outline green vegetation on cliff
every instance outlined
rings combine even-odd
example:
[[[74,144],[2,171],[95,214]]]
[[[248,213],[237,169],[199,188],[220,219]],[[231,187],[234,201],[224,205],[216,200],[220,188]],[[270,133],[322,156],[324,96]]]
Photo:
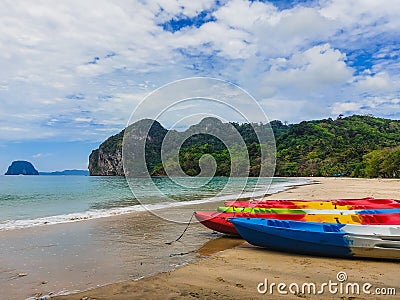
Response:
[[[364,177],[400,177],[400,121],[366,116],[355,115],[343,118],[306,121],[292,125],[286,125],[279,121],[272,121],[270,125],[275,135],[277,155],[275,176],[341,176]],[[228,176],[231,172],[231,168],[241,168],[241,160],[245,160],[248,152],[250,164],[249,176],[255,176],[259,175],[261,163],[260,148],[266,146],[259,144],[255,130],[267,130],[267,124],[246,124],[231,123],[242,136],[246,149],[238,147],[233,147],[233,158],[227,148],[218,138],[209,134],[192,134],[198,126],[206,128],[212,126],[215,132],[228,132],[226,124],[207,119],[190,128],[185,133],[189,138],[185,139],[179,152],[179,164],[186,174],[193,176],[200,174],[199,160],[205,153],[212,156],[216,162],[216,176]],[[92,152],[89,167],[92,175],[122,175],[121,150],[122,146],[123,132],[110,138],[97,149]],[[165,175],[160,153],[162,141],[167,131],[156,121],[146,140],[146,155],[147,167],[151,175]],[[176,132],[171,132],[178,142],[186,135]],[[174,162],[168,159],[164,163],[172,165],[172,170]]]
[[[371,152],[378,150],[389,149],[400,145],[400,121],[364,116],[354,115],[346,118],[330,119],[303,122],[290,126],[289,131],[277,138],[277,163],[276,174],[282,176],[331,176],[376,177],[367,169],[370,168]]]
[[[92,151],[89,157],[89,171],[91,176],[98,176],[102,175],[109,176],[116,176],[114,175],[123,176],[122,157],[122,144],[124,133],[124,129],[121,132],[117,134],[110,137],[100,145],[98,149]]]

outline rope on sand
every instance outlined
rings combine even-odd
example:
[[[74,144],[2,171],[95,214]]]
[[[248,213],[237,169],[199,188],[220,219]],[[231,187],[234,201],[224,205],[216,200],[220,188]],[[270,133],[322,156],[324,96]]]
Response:
[[[166,242],[165,244],[170,245],[175,242],[179,241],[183,236],[187,230],[189,226],[190,225],[194,215],[195,215],[195,213],[194,211],[186,227],[180,236],[175,240],[170,242]]]

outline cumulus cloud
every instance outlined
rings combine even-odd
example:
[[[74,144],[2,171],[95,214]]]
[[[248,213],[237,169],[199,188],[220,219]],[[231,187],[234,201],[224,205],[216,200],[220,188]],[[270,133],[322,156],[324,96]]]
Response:
[[[288,87],[292,89],[311,91],[317,91],[320,89],[334,88],[338,85],[345,84],[352,76],[352,70],[348,67],[344,61],[345,57],[339,50],[334,49],[328,44],[313,47],[303,52],[297,52],[288,59],[276,59],[272,61],[270,72],[266,73],[265,77],[268,83],[279,88]]]
[[[337,115],[341,114],[350,113],[356,113],[356,112],[360,113],[361,104],[360,103],[352,102],[340,102],[338,103],[334,103],[332,109],[332,113]]]
[[[332,112],[337,115],[340,114],[367,114],[376,115],[376,111],[380,111],[382,115],[387,117],[398,118],[398,111],[400,104],[400,98],[392,98],[387,96],[385,97],[366,97],[357,101],[349,102],[337,102],[333,104],[332,108]]]
[[[270,114],[271,119],[278,118],[290,121],[334,115],[340,112],[364,112],[370,106],[377,115],[398,117],[388,110],[399,111],[397,99],[400,88],[399,38],[400,18],[400,1],[390,0],[384,2],[368,1],[323,0],[304,5],[300,2],[286,9],[281,9],[269,2],[240,0],[223,1],[203,0],[113,1],[97,0],[60,2],[47,0],[38,0],[33,3],[19,0],[3,2],[0,14],[1,33],[0,38],[0,140],[54,138],[74,140],[100,140],[124,127],[133,109],[147,93],[171,81],[192,76],[208,76],[226,79],[238,84],[253,94]],[[173,30],[168,30],[168,25],[174,24]]]
[[[361,92],[377,92],[375,93],[394,91],[396,88],[395,84],[392,81],[389,75],[385,72],[380,72],[382,73],[378,73],[371,76],[365,76],[364,78],[357,82],[357,86]]]
[[[37,159],[40,158],[45,158],[55,155],[52,153],[37,153],[33,155],[32,156],[32,157]]]

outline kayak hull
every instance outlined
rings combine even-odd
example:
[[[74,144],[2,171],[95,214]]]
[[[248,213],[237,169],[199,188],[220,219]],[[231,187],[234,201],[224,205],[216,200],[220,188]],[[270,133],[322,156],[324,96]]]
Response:
[[[342,209],[346,210],[365,209],[375,209],[396,208],[400,208],[400,202],[393,199],[384,199],[364,198],[362,199],[350,199],[328,200],[268,200],[236,201],[225,201],[224,206],[240,208],[238,207],[261,208],[277,208],[300,209]]]
[[[353,210],[343,209],[301,209],[279,208],[275,208],[253,207],[231,207],[224,206],[216,208],[220,212],[232,212],[239,213],[237,212],[248,213],[266,213],[289,214],[343,214],[341,215],[350,214],[379,214],[400,213],[400,208],[373,209],[357,209]]]
[[[210,229],[221,233],[235,235],[239,235],[233,224],[228,220],[231,218],[259,218],[285,220],[293,220],[307,222],[333,223],[350,224],[357,224],[368,225],[372,224],[387,225],[400,225],[400,213],[388,214],[380,214],[376,215],[372,214],[358,215],[322,214],[287,214],[265,213],[256,214],[244,213],[228,213],[206,212],[196,212],[195,216],[199,222]]]
[[[246,218],[233,218],[229,220],[234,224],[236,229],[245,240],[253,245],[280,251],[326,256],[351,257],[366,257],[392,259],[400,259],[400,226],[354,225],[335,224],[327,223],[309,223],[294,221],[286,221],[270,219]]]
[[[231,218],[241,218],[245,217],[250,218],[273,218],[287,220],[300,220],[304,218],[304,215],[300,214],[278,214],[268,213],[264,214],[236,213],[229,213],[207,212],[196,212],[195,215],[196,219],[206,227],[214,231],[226,234],[239,236],[239,234],[233,225],[229,220]]]

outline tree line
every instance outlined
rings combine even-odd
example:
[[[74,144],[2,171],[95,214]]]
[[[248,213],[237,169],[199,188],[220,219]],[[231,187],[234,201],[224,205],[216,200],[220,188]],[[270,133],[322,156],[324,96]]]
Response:
[[[261,148],[268,152],[275,150],[259,142],[256,132],[272,129],[276,142],[276,161],[275,176],[334,176],[400,178],[400,121],[368,116],[353,115],[351,116],[309,121],[289,125],[280,121],[273,121],[268,124],[231,123],[227,124],[215,119],[207,118],[190,128],[184,133],[168,131],[157,122],[150,120],[145,120],[154,122],[146,142],[146,160],[149,173],[154,176],[165,176],[164,164],[173,172],[181,168],[187,175],[195,176],[201,173],[201,160],[205,154],[216,163],[215,176],[228,176],[246,167],[245,162],[249,162],[246,176],[259,176],[262,165],[272,168],[272,161],[263,161],[261,157]],[[112,157],[120,157],[123,138],[123,131],[105,141],[98,149],[93,151],[89,166],[100,174],[105,174],[101,168],[102,162]],[[175,138],[177,146],[183,139],[184,141],[179,149],[178,162],[168,157],[162,164],[161,159],[161,148],[164,138],[168,132],[172,133],[173,143]],[[245,146],[235,145],[228,150],[223,142],[211,134],[216,132],[222,135],[230,135],[229,126],[235,128],[242,138]],[[212,128],[209,135],[206,130],[196,131],[207,133],[191,134],[199,128]],[[111,160],[106,166],[121,165],[117,160]],[[138,135],[141,131],[141,120],[136,124]]]

